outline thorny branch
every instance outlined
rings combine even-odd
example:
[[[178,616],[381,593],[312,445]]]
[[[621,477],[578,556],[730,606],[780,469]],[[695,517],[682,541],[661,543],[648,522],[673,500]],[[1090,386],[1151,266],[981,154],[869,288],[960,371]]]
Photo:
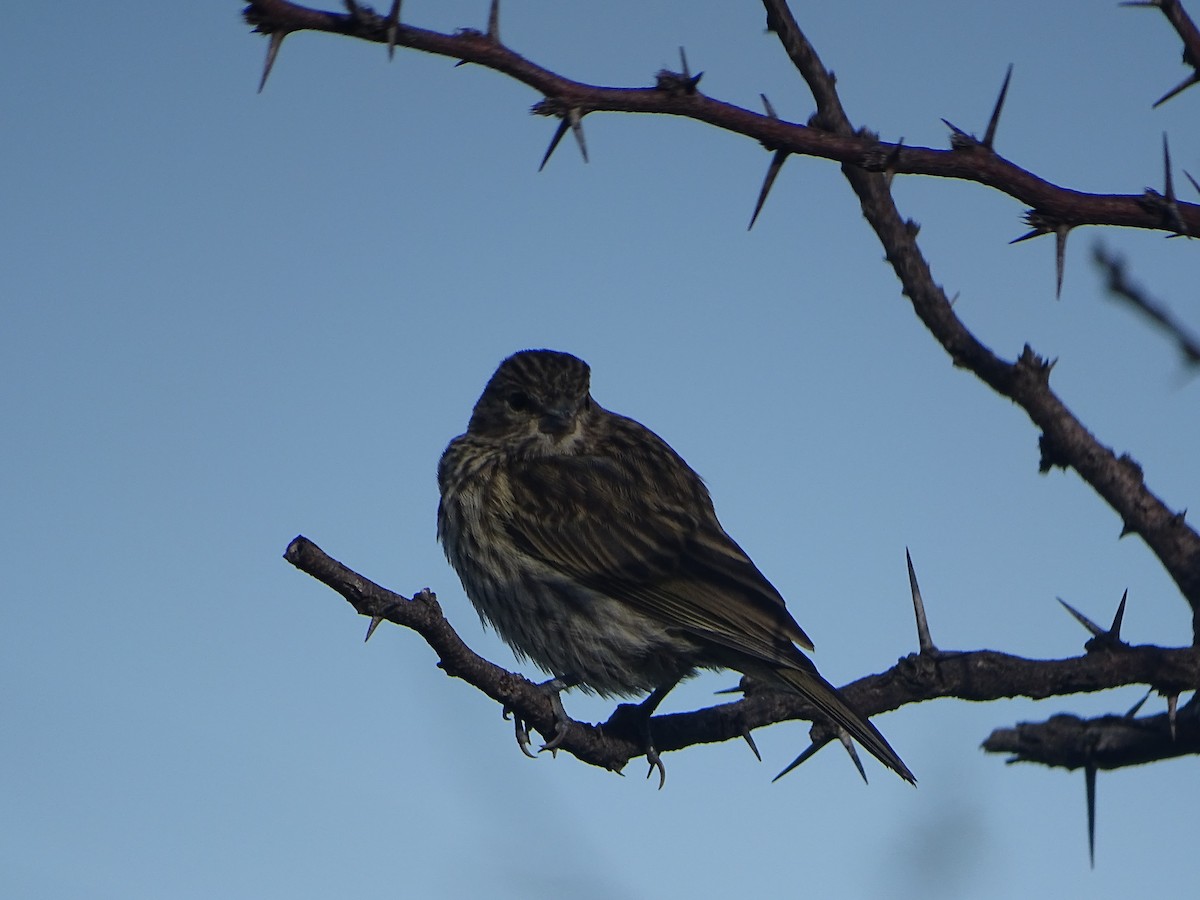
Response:
[[[570,127],[583,149],[582,118],[591,112],[628,112],[683,116],[757,140],[776,155],[759,200],[759,209],[782,160],[789,154],[838,160],[917,315],[954,361],[1021,406],[1040,431],[1041,469],[1072,468],[1123,518],[1123,534],[1138,534],[1156,555],[1194,611],[1194,633],[1200,640],[1200,536],[1145,486],[1139,464],[1101,444],[1048,386],[1052,365],[1028,347],[1014,362],[998,358],[959,321],[916,244],[917,225],[901,216],[888,190],[894,175],[919,174],[975,181],[1029,204],[1030,235],[1055,234],[1060,268],[1067,235],[1074,226],[1099,224],[1163,230],[1173,234],[1200,235],[1200,207],[1175,199],[1166,155],[1166,189],[1137,196],[1089,194],[1054,185],[998,155],[993,144],[1005,93],[1003,89],[982,142],[954,127],[950,150],[893,145],[850,123],[833,81],[783,0],[763,0],[768,23],[814,95],[818,112],[807,125],[780,120],[767,102],[765,115],[704,96],[698,89],[699,76],[660,71],[654,88],[618,88],[581,84],[539,66],[501,44],[495,3],[487,32],[466,29],[447,35],[401,23],[398,1],[385,18],[354,2],[346,15],[310,9],[282,0],[251,0],[244,17],[271,40],[263,83],[287,34],[314,30],[446,56],[499,71],[545,95],[532,111],[562,119],[550,151]],[[983,701],[1015,696],[1044,697],[1144,683],[1169,696],[1171,744],[1121,737],[1132,732],[1158,734],[1160,718],[1106,717],[1066,728],[1063,717],[994,733],[985,747],[1049,765],[1085,765],[1110,769],[1197,750],[1194,722],[1176,729],[1175,698],[1200,684],[1200,648],[1127,647],[1118,638],[1075,659],[1029,660],[992,651],[944,652],[929,644],[885,672],[861,679],[843,688],[853,704],[869,715],[941,696]],[[294,540],[285,555],[290,562],[342,593],[360,613],[413,628],[438,652],[447,673],[465,679],[541,730],[554,724],[547,696],[525,680],[478,657],[455,635],[428,591],[408,600],[385,590],[331,560],[304,538]],[[765,724],[812,715],[794,696],[750,689],[743,700],[691,713],[655,717],[655,742],[660,752],[742,736]],[[573,723],[560,748],[591,764],[618,770],[641,751],[641,740],[618,729]],[[1200,73],[1200,36],[1177,0],[1141,4],[1160,8],[1184,42],[1184,62]],[[1087,762],[1072,752],[1075,746],[1092,748]],[[829,740],[818,725],[813,731],[816,744]],[[1164,100],[1199,80],[1192,76]]]
[[[901,658],[893,668],[860,679],[841,688],[850,701],[867,716],[944,696],[980,702],[1015,697],[1039,699],[1073,693],[1100,691],[1131,684],[1148,684],[1168,694],[1200,683],[1200,649],[1121,645],[1112,649],[1090,651],[1079,657],[1056,660],[1032,660],[993,651],[950,652],[933,649]],[[553,734],[555,721],[547,695],[533,683],[482,658],[469,649],[445,619],[435,598],[425,589],[409,599],[382,588],[333,559],[301,535],[290,543],[284,555],[288,562],[341,594],[361,615],[381,618],[418,632],[439,656],[439,666],[449,675],[463,679],[513,711],[545,734]],[[792,693],[749,688],[745,699],[693,712],[655,716],[652,724],[656,748],[662,752],[738,738],[754,729],[786,720],[812,719],[815,711]],[[559,748],[588,763],[619,772],[633,758],[644,754],[644,742],[639,735],[573,721]],[[1108,769],[1122,765],[1119,752],[1106,757]],[[1125,764],[1146,761],[1136,753]],[[817,731],[821,743],[830,737]]]
[[[1176,232],[1177,224],[1158,193],[1151,191],[1141,195],[1092,194],[1057,186],[990,151],[984,152],[976,147],[942,150],[882,142],[875,134],[830,128],[826,104],[837,99],[833,89],[818,95],[818,121],[812,125],[794,123],[707,97],[695,88],[684,91],[676,81],[645,88],[620,88],[583,84],[556,74],[523,57],[481,31],[464,28],[451,36],[401,23],[394,26],[394,44],[491,68],[544,94],[548,101],[534,106],[535,114],[563,116],[572,110],[580,118],[592,112],[624,112],[682,116],[755,139],[771,150],[827,159],[878,172],[925,175],[973,181],[994,188],[1028,205],[1031,224],[1048,232],[1059,226],[1110,225]],[[342,35],[387,45],[391,31],[388,19],[356,3],[353,12],[343,14],[314,10],[283,0],[252,0],[244,14],[247,21],[276,41],[295,31],[310,30]],[[1200,205],[1179,203],[1179,216],[1189,234],[1200,234]]]

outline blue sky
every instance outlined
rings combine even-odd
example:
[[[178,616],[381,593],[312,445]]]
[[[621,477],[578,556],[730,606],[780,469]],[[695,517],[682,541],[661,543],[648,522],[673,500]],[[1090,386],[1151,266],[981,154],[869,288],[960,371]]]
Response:
[[[684,121],[597,114],[586,120],[590,165],[566,142],[541,174],[535,170],[555,124],[526,114],[537,95],[484,70],[325,36],[290,37],[264,94],[254,94],[266,45],[227,3],[15,5],[0,36],[3,137],[0,292],[1,531],[8,564],[0,636],[1,888],[11,897],[688,897],[802,891],[820,896],[977,897],[1179,894],[1190,888],[1195,799],[1193,758],[1100,776],[1096,871],[1088,870],[1082,774],[1007,765],[977,749],[992,728],[1056,713],[1124,712],[1142,692],[977,705],[946,700],[892,712],[876,721],[921,781],[915,791],[872,762],[866,788],[842,754],[828,749],[776,785],[769,779],[808,742],[800,722],[758,732],[764,765],[735,743],[667,755],[667,789],[590,768],[567,756],[525,760],[494,703],[442,674],[418,637],[386,625],[363,647],[364,622],[338,597],[279,558],[298,532],[365,575],[407,594],[429,585],[468,644],[505,666],[512,654],[480,626],[435,541],[436,463],[500,358],[525,346],[570,350],[591,362],[597,400],[656,429],[706,478],[725,526],[780,589],[837,684],[886,667],[915,648],[903,555],[911,547],[938,645],[1054,658],[1079,653],[1085,634],[1053,601],[1058,595],[1103,622],[1128,588],[1127,639],[1172,645],[1187,641],[1190,612],[1148,552],[1073,474],[1037,475],[1036,433],[1021,413],[950,364],[907,307],[835,164],[791,158],[753,232],[745,229],[769,157],[757,144]],[[1152,111],[1149,104],[1184,76],[1177,39],[1157,14],[1094,3],[796,5],[797,17],[834,71],[851,119],[910,145],[946,146],[942,117],[981,133],[1007,64],[1016,65],[998,151],[1051,181],[1079,190],[1132,193],[1161,184],[1161,133],[1169,133],[1177,164],[1200,176],[1200,89]],[[1006,243],[1024,230],[1019,203],[972,184],[908,178],[894,184],[901,210],[922,223],[921,244],[964,319],[989,346],[1011,358],[1025,342],[1058,361],[1053,384],[1100,439],[1143,463],[1150,486],[1175,508],[1197,506],[1198,387],[1167,343],[1102,295],[1088,252],[1099,237],[1131,260],[1136,274],[1196,329],[1194,246],[1156,234],[1090,230],[1072,235],[1062,301],[1054,301],[1050,242]],[[756,109],[764,91],[784,118],[804,122],[813,106],[754,4],[511,2],[502,9],[502,36],[518,51],[577,80],[643,86],[685,46],[707,94]],[[408,1],[405,18],[427,28],[483,27],[488,3]],[[705,706],[737,676],[714,673],[680,688],[668,708]],[[582,719],[604,719],[609,704],[568,695],[567,708]]]

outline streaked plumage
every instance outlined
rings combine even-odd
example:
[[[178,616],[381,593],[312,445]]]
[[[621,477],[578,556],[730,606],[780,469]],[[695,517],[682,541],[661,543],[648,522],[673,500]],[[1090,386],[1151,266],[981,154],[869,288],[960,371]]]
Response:
[[[913,776],[871,723],[850,707],[796,646],[812,650],[812,642],[790,615],[781,596],[719,524],[708,491],[698,475],[662,439],[637,422],[603,409],[589,396],[590,368],[575,356],[536,349],[515,354],[500,365],[474,408],[467,432],[451,442],[440,462],[438,535],[478,614],[517,652],[565,682],[607,696],[629,696],[669,687],[701,668],[729,668],[798,692],[850,733],[874,755],[909,781]]]

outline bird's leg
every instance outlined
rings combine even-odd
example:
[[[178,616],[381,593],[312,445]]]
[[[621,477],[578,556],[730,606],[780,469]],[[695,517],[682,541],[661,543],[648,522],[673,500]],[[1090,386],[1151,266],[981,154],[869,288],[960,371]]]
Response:
[[[553,756],[568,732],[570,720],[562,704],[560,695],[561,691],[568,689],[578,683],[573,678],[557,676],[537,685],[536,688],[546,694],[552,708],[555,723],[553,733],[538,752],[550,750]],[[530,751],[530,741],[527,722],[506,705],[503,710],[504,718],[512,714],[517,743],[523,754],[531,758],[536,758],[536,754]]]
[[[606,725],[624,726],[623,720],[636,716],[634,725],[642,739],[645,755],[649,766],[647,778],[657,769],[659,776],[659,790],[665,785],[665,767],[654,745],[650,724],[653,714],[662,701],[678,683],[678,678],[655,689],[648,697],[639,704],[622,704],[614,712]]]

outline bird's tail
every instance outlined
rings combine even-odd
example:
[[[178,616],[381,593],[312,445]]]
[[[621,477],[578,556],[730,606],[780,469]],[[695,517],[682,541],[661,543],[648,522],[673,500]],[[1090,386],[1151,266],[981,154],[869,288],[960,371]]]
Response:
[[[779,667],[773,673],[777,679],[809,701],[822,713],[847,732],[881,762],[893,770],[908,782],[915,784],[916,779],[901,759],[871,722],[851,706],[842,696],[838,690],[813,669]]]

